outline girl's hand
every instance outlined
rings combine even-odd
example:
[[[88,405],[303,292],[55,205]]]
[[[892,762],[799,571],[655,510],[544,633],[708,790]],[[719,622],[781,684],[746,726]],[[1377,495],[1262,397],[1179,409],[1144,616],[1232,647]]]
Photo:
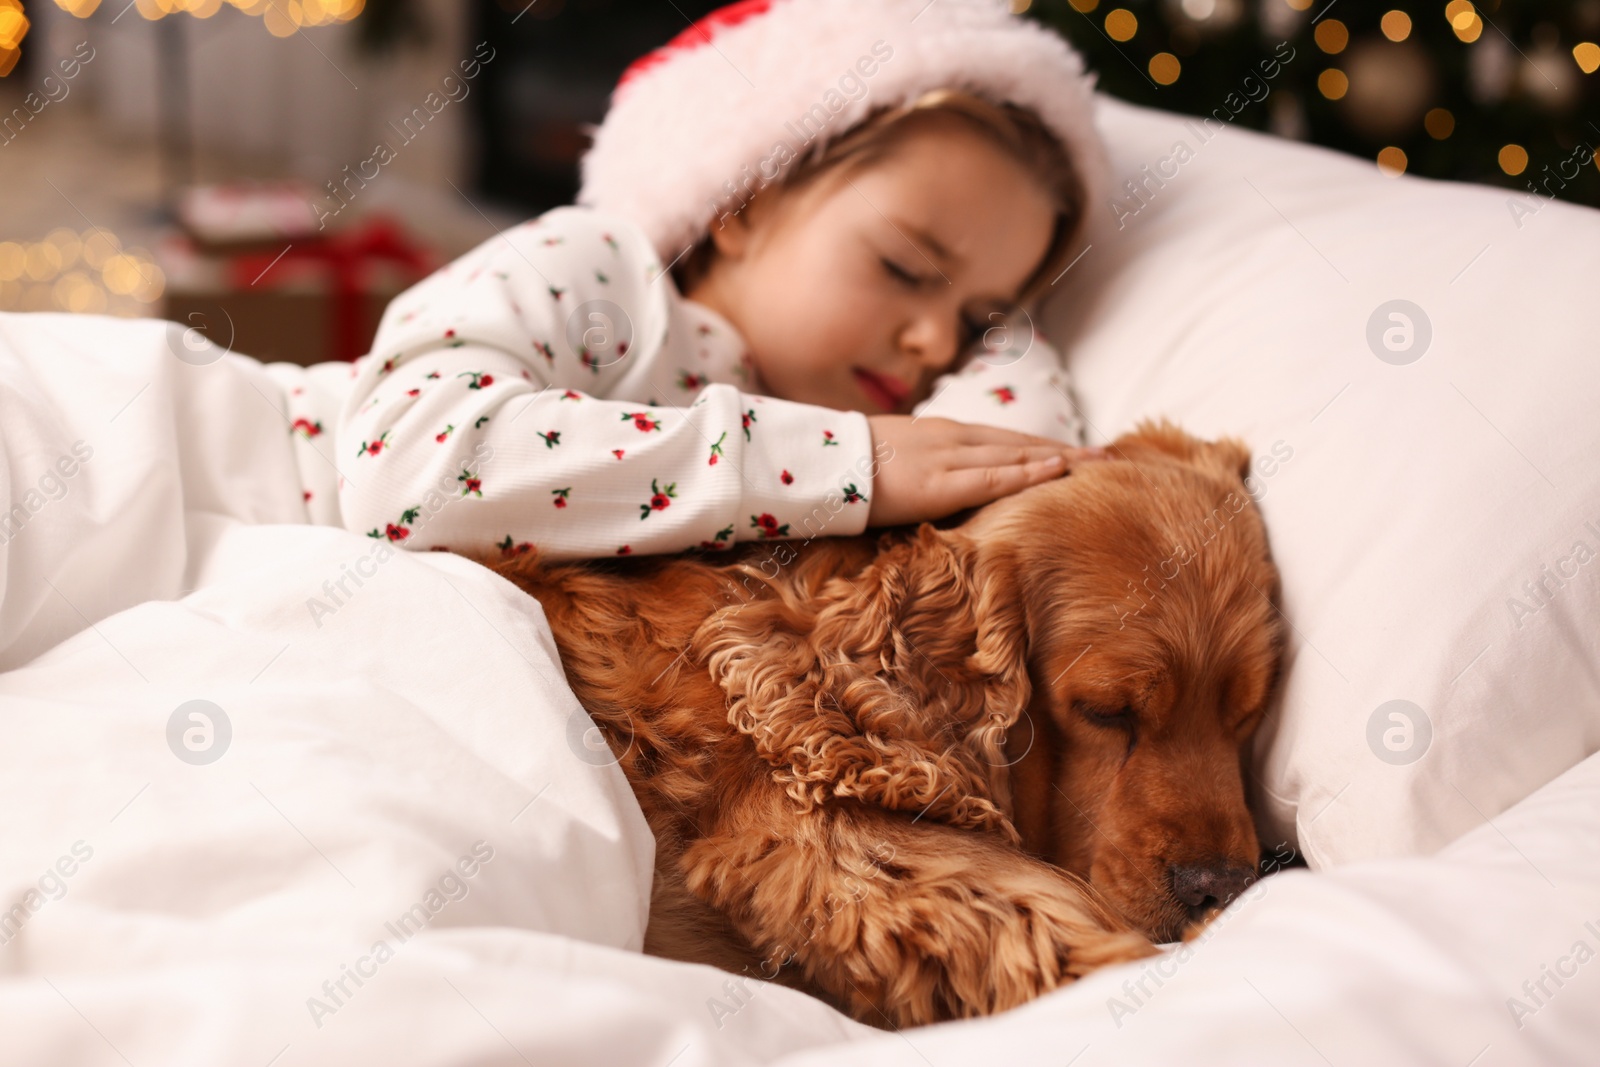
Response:
[[[869,509],[868,526],[896,525],[940,518],[969,507],[978,506],[1065,473],[1076,461],[1104,458],[1103,448],[1078,449],[1047,438],[942,418],[880,415],[868,417],[879,462]]]

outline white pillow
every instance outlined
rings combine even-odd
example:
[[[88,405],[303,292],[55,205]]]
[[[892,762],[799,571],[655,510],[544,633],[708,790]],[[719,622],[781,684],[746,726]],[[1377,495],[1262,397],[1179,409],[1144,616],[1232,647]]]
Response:
[[[1098,230],[1041,315],[1046,334],[1067,354],[1094,444],[1126,431],[1141,417],[1167,415],[1201,436],[1242,436],[1259,456],[1253,482],[1283,577],[1283,609],[1292,627],[1284,686],[1259,740],[1253,789],[1267,846],[1295,838],[1314,866],[1434,849],[1489,819],[1600,747],[1600,299],[1600,212],[1488,187],[1386,177],[1364,159],[1102,99],[1100,124],[1111,145],[1117,182],[1143,181],[1139,200],[1123,185],[1117,205],[1091,204]],[[1534,154],[1569,176],[1584,158],[1549,147]]]

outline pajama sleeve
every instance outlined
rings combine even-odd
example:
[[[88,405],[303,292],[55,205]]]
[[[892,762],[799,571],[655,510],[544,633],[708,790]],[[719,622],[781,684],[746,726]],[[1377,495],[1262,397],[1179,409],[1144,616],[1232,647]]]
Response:
[[[1083,426],[1061,356],[1024,314],[1016,313],[1007,321],[1005,330],[989,331],[987,347],[982,337],[965,353],[954,369],[935,379],[927,399],[913,407],[913,416],[927,415],[1015,430],[1077,446],[1084,441]]]
[[[340,510],[347,528],[418,549],[498,546],[508,555],[531,549],[555,560],[726,547],[737,541],[860,533],[865,528],[874,469],[870,427],[864,415],[744,393],[732,382],[714,380],[695,359],[697,324],[641,232],[619,217],[581,208],[560,208],[493,238],[397,297],[383,316],[372,353],[363,360],[339,416]]]

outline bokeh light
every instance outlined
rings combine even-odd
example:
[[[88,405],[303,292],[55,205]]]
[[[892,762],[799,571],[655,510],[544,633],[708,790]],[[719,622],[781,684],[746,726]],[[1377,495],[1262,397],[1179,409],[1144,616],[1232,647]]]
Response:
[[[1377,156],[1377,165],[1380,172],[1389,177],[1396,177],[1404,173],[1408,164],[1408,159],[1405,152],[1398,147],[1390,146],[1381,150]]]
[[[1445,140],[1453,133],[1455,126],[1455,118],[1450,110],[1443,108],[1433,108],[1424,116],[1424,126],[1428,134],[1436,140]]]
[[[15,67],[21,56],[21,43],[29,31],[30,23],[24,13],[19,0],[0,0],[0,78],[8,75]]]
[[[1370,162],[1389,145],[1406,153],[1405,174],[1519,189],[1547,163],[1562,164],[1561,179],[1540,192],[1600,208],[1600,185],[1585,159],[1580,177],[1564,159],[1597,142],[1600,111],[1600,0],[1544,0],[1526,4],[1503,0],[1388,0],[1370,4],[1335,0],[1099,0],[1087,17],[1067,5],[1088,9],[1091,0],[1033,0],[1030,18],[1071,38],[1099,75],[1097,90],[1140,105],[1199,115],[1233,113],[1235,125],[1344,152]],[[1496,163],[1498,151],[1510,141],[1524,146],[1532,157],[1522,175],[1512,177]],[[1124,8],[1137,19],[1136,36],[1120,44],[1107,32],[1109,15]],[[1251,70],[1262,85],[1240,80]],[[1126,36],[1132,16],[1117,36]]]
[[[118,253],[109,259],[101,273],[106,288],[117,295],[130,295],[141,285],[140,263],[128,253]]]
[[[59,251],[47,243],[42,242],[29,245],[26,250],[25,271],[28,278],[35,281],[41,281],[52,278],[57,274],[61,266],[61,259]]]
[[[1507,144],[1500,149],[1497,157],[1500,168],[1507,174],[1513,176],[1520,175],[1526,169],[1529,159],[1526,149],[1517,144]]]
[[[49,232],[44,241],[55,249],[59,257],[60,269],[67,269],[77,262],[82,250],[82,241],[76,232],[63,226]]]
[[[39,240],[11,240],[0,242],[0,310],[27,311],[62,311],[144,317],[156,312],[154,306],[165,293],[166,277],[149,251],[137,247],[124,250],[121,239],[104,228],[92,227],[81,232],[60,226]]]
[[[1445,15],[1457,37],[1464,43],[1473,43],[1480,37],[1483,29],[1483,22],[1470,0],[1453,0],[1445,7]]]
[[[12,282],[21,277],[25,269],[26,261],[26,253],[22,245],[12,241],[0,242],[0,282]]]
[[[1336,19],[1327,19],[1317,24],[1314,31],[1314,39],[1318,47],[1324,52],[1330,54],[1337,54],[1343,51],[1349,42],[1349,32],[1344,23]]]
[[[1181,72],[1181,64],[1177,56],[1169,52],[1161,52],[1152,57],[1148,66],[1150,77],[1160,85],[1171,85],[1177,81]]]
[[[249,15],[262,17],[265,28],[275,36],[287,37],[305,28],[351,21],[363,11],[364,0],[226,0],[228,4]],[[222,9],[224,0],[136,0],[135,6],[141,16],[152,21],[180,13],[203,19],[212,17]],[[77,17],[86,18],[100,6],[100,0],[56,0],[57,5]],[[1024,4],[1018,11],[1025,11],[1028,5]]]
[[[1398,10],[1390,10],[1381,18],[1380,27],[1384,35],[1392,42],[1398,43],[1405,40],[1409,37],[1412,27],[1412,22],[1410,17],[1406,12]]]
[[[1125,42],[1133,38],[1137,34],[1138,21],[1134,13],[1125,8],[1117,8],[1108,13],[1105,20],[1105,30],[1108,36],[1119,42]]]
[[[103,229],[93,229],[84,232],[82,253],[85,263],[96,271],[102,270],[111,256],[121,251],[122,245],[120,240],[115,234]]]

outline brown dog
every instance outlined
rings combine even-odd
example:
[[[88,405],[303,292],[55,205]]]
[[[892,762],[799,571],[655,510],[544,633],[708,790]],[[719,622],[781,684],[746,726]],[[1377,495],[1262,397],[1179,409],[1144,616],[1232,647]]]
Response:
[[[798,986],[865,1022],[902,1027],[1004,1010],[1103,965],[1147,955],[1245,888],[1260,856],[1243,789],[1242,758],[1272,690],[1282,643],[1275,573],[1260,518],[1242,482],[1250,456],[1237,442],[1202,443],[1169,426],[1146,426],[1112,445],[1113,456],[980,509],[962,521],[852,538],[748,544],[726,554],[543,565],[531,556],[485,561],[541,602],[570,683],[625,771],[658,842],[647,952]]]

